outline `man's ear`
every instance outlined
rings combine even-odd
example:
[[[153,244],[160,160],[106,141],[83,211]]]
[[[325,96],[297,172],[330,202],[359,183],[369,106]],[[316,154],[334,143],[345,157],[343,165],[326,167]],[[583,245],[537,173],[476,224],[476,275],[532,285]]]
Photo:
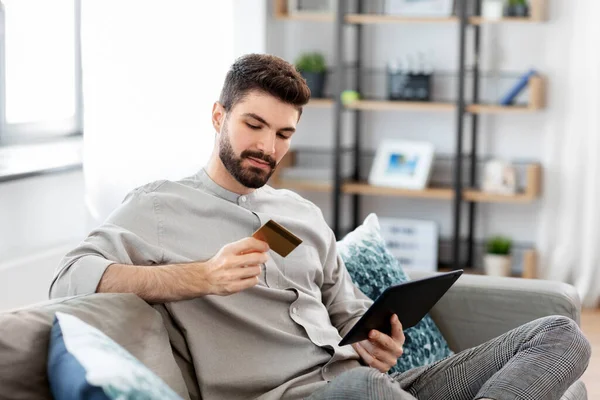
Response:
[[[212,123],[216,133],[220,133],[222,125],[225,119],[225,114],[226,112],[222,104],[217,101],[217,102],[214,103],[212,113]]]

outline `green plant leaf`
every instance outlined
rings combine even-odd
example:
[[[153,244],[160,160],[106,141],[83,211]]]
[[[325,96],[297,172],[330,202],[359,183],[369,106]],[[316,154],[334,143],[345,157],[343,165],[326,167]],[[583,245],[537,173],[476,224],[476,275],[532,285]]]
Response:
[[[486,245],[488,254],[503,255],[510,255],[512,247],[512,241],[510,238],[502,236],[494,236],[488,240]]]
[[[316,52],[310,52],[308,53],[304,53],[299,56],[295,63],[297,70],[301,72],[326,72],[326,64],[324,56],[320,53]]]

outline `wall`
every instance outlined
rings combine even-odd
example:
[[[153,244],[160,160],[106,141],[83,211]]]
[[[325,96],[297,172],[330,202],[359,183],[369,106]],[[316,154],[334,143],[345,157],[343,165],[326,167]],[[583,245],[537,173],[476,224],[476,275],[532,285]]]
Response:
[[[104,76],[92,76],[101,65],[92,58],[88,59],[97,69],[87,67],[87,89],[101,95],[88,102],[87,127],[102,124],[99,135],[88,132],[85,138],[87,153],[86,173],[88,186],[86,192],[84,175],[81,171],[29,179],[0,185],[0,310],[21,306],[46,299],[48,286],[55,268],[63,255],[80,241],[120,200],[129,187],[164,176],[175,178],[196,171],[212,149],[197,141],[200,135],[211,135],[210,110],[220,88],[222,76],[211,76],[208,84],[202,75],[207,57],[212,59],[211,69],[217,69],[214,48],[226,53],[228,60],[219,59],[223,76],[231,57],[251,52],[265,52],[266,0],[247,0],[233,6],[232,41],[220,34],[207,23],[199,23],[192,13],[201,13],[202,19],[215,15],[215,7],[228,8],[227,4],[200,5],[189,3],[191,14],[178,20],[176,14],[182,8],[173,8],[167,13],[160,7],[156,7],[153,15],[163,16],[166,22],[177,23],[177,29],[171,30],[169,39],[178,38],[176,47],[167,43],[164,29],[145,36],[140,32],[127,36],[128,40],[138,40],[137,53],[132,54],[126,43],[119,46],[114,45],[115,35],[130,33],[130,23],[126,20],[142,3],[123,6],[118,20],[121,25],[115,25],[114,8],[90,5],[83,8],[84,37],[88,34],[86,43],[99,49],[97,56],[107,53],[112,57],[110,67],[131,73],[131,79],[119,86]],[[153,68],[144,68],[144,75],[136,74],[135,66],[149,64],[159,53],[170,55],[162,71],[153,63]],[[94,36],[93,29],[100,31],[105,20],[112,21],[111,36]],[[168,155],[162,158],[153,156],[152,150],[165,149],[168,143]],[[159,90],[163,95],[163,109],[153,98]],[[174,85],[175,76],[168,77],[168,71],[176,72],[178,83],[188,79],[186,84]],[[117,131],[113,125],[117,116],[121,116],[124,122]],[[169,136],[157,135],[157,126],[169,132]],[[104,101],[96,111],[91,113],[89,109]],[[217,21],[225,30],[230,28],[222,21]],[[213,42],[214,34],[222,38],[220,42]],[[119,33],[114,30],[123,26],[127,28]],[[135,144],[135,140],[145,143],[144,147]],[[163,76],[162,82],[155,82],[157,76]],[[182,96],[184,89],[187,93],[189,101]],[[86,195],[91,209],[85,206]],[[120,93],[118,98],[111,95],[116,91]],[[147,14],[146,23],[152,18]],[[122,49],[123,54],[115,56]],[[107,115],[108,110],[116,111]]]
[[[481,157],[494,156],[511,161],[543,161],[546,153],[548,129],[551,123],[550,116],[558,110],[553,97],[566,82],[567,76],[554,56],[564,50],[545,39],[556,30],[567,32],[573,22],[561,12],[562,2],[550,2],[549,22],[541,24],[515,24],[487,25],[482,28],[482,67],[486,72],[503,71],[518,75],[532,67],[537,69],[546,76],[549,83],[547,110],[534,114],[481,116],[480,121],[478,152]],[[459,27],[454,23],[441,24],[391,24],[363,26],[363,64],[368,68],[383,68],[389,60],[420,50],[434,55],[434,69],[443,73],[437,80],[437,96],[445,98],[455,96],[458,59]],[[455,113],[405,112],[362,112],[363,118],[362,129],[363,147],[374,150],[381,138],[400,138],[433,142],[438,154],[445,155],[454,153],[455,143],[456,117]],[[302,51],[322,51],[330,64],[334,56],[333,24],[325,22],[285,21],[276,20],[269,17],[269,51],[293,62]],[[478,204],[477,238],[482,239],[496,233],[508,234],[518,241],[535,244],[540,216],[541,201],[528,205]],[[435,220],[439,225],[442,237],[449,237],[452,232],[452,202],[431,200],[375,197],[363,197],[362,218],[372,211],[382,216]],[[296,147],[331,147],[333,143],[333,121],[331,109],[307,108],[293,142]],[[482,81],[487,98],[494,98],[494,81],[501,90],[512,82],[511,77],[494,79],[487,76]],[[327,217],[331,214],[331,198],[327,195],[301,192],[323,208]],[[345,31],[349,64],[355,59],[351,46],[355,39],[352,26]],[[383,95],[383,78],[372,79],[373,94]],[[344,132],[344,143],[350,142],[350,130]],[[352,126],[349,116],[344,116],[343,120],[346,127]],[[468,135],[464,151],[469,151],[471,146]],[[467,55],[468,63],[473,59],[472,54]],[[465,132],[471,131],[467,120]],[[468,45],[468,53],[473,46]]]
[[[19,306],[46,299],[50,280],[57,264],[64,253],[84,237],[84,229],[86,218],[86,212],[84,204],[84,186],[82,171],[74,171],[0,184],[0,310]]]

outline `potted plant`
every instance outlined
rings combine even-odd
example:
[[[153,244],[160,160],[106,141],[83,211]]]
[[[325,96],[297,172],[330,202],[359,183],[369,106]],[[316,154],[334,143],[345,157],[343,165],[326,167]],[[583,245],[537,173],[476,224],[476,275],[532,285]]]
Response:
[[[484,257],[484,270],[487,275],[496,276],[510,276],[512,268],[512,261],[511,257],[512,243],[511,239],[503,236],[496,236],[489,239],[486,246],[486,253]]]
[[[509,0],[507,12],[508,12],[508,16],[515,17],[527,17],[529,14],[529,8],[526,0]]]
[[[308,86],[311,92],[311,98],[322,98],[326,79],[326,65],[324,56],[322,54],[315,52],[301,54],[300,56],[296,61],[296,68],[305,79]]]

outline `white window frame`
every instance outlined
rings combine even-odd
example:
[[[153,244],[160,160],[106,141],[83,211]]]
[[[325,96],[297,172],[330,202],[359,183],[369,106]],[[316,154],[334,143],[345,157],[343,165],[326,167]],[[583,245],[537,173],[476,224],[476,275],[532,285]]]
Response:
[[[74,43],[75,49],[75,116],[63,120],[31,123],[7,123],[6,118],[6,79],[5,72],[6,68],[5,47],[5,12],[3,4],[0,0],[0,146],[11,144],[18,144],[45,141],[74,136],[81,136],[83,132],[83,102],[82,79],[81,50],[81,0],[73,0],[75,16],[74,21],[75,39]]]

